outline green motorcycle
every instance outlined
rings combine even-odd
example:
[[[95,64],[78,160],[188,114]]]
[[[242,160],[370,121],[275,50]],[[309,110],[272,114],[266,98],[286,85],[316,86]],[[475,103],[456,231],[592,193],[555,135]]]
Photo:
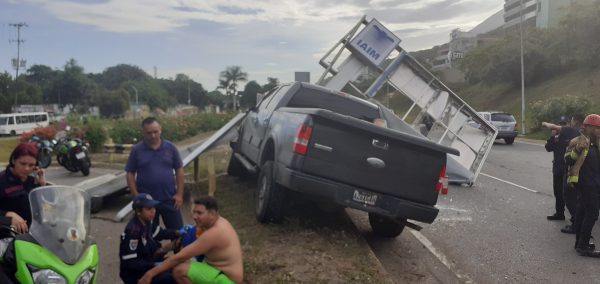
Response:
[[[97,245],[89,238],[89,231],[91,206],[89,194],[77,188],[65,186],[45,186],[32,190],[29,194],[32,213],[32,222],[29,233],[23,234],[17,234],[9,228],[0,228],[0,253],[2,260],[0,267],[0,282],[3,275],[15,283],[26,283],[79,284],[96,283],[99,261],[99,253]]]

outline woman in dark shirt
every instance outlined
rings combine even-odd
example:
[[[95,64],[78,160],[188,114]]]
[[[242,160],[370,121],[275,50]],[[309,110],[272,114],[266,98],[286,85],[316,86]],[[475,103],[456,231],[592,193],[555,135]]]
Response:
[[[13,151],[9,159],[9,164],[5,170],[0,173],[0,223],[10,224],[11,228],[20,233],[27,233],[32,220],[28,195],[31,190],[35,188],[46,184],[44,172],[38,165],[37,157],[38,153],[37,147],[33,144],[29,143],[20,143]]]

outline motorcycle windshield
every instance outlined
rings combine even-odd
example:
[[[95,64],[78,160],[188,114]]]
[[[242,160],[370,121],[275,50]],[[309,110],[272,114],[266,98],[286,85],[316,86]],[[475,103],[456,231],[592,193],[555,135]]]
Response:
[[[45,186],[34,189],[29,193],[32,215],[32,224],[30,229],[30,233],[37,242],[68,264],[74,264],[79,259],[81,255],[87,247],[87,233],[89,232],[90,214],[90,198],[87,193],[75,187],[63,186]]]

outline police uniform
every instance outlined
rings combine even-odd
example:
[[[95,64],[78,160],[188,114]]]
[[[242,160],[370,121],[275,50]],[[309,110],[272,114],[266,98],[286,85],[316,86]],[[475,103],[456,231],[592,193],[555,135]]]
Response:
[[[168,230],[161,228],[158,224],[151,222],[144,222],[135,216],[127,225],[121,236],[121,240],[119,252],[120,266],[120,277],[126,284],[131,283],[135,283],[149,270],[155,266],[155,263],[163,260],[161,256],[156,257],[155,254],[161,246],[160,240],[173,239],[177,238],[177,232],[174,230]],[[164,273],[154,278],[153,283],[174,283],[170,273]],[[137,196],[146,196],[143,193]],[[135,207],[135,202],[138,197],[134,201],[134,209]]]

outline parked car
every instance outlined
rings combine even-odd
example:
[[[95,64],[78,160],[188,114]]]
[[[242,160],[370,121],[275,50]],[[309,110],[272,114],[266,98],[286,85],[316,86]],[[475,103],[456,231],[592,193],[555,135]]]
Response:
[[[489,121],[497,128],[498,132],[496,139],[504,139],[505,143],[509,145],[514,143],[515,137],[518,135],[517,126],[518,125],[513,115],[509,113],[500,111],[489,111],[485,112],[477,112],[480,116]]]
[[[396,237],[411,220],[432,224],[438,213],[436,206],[439,191],[446,191],[447,185],[446,167],[447,153],[458,155],[459,151],[403,131],[390,128],[387,121],[391,121],[377,104],[319,86],[296,82],[275,89],[264,97],[257,106],[249,110],[240,127],[238,137],[231,144],[233,152],[228,170],[229,175],[241,177],[258,177],[255,211],[258,222],[278,222],[282,220],[289,201],[287,194],[290,190],[320,202],[327,202],[368,212],[370,224],[375,233],[384,237]],[[405,123],[398,119],[397,123]]]

